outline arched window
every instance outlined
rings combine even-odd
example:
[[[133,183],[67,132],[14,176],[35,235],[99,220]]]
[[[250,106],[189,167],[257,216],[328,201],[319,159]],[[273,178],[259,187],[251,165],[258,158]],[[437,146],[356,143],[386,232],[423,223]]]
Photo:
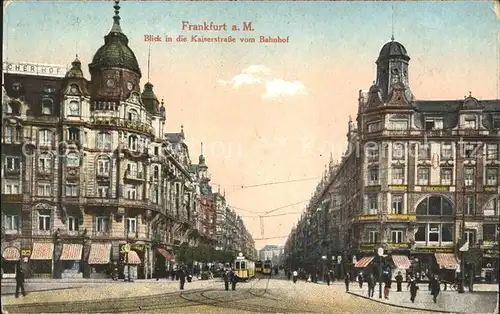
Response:
[[[39,145],[44,146],[50,146],[52,142],[52,131],[48,130],[39,130],[38,133],[38,141]]]
[[[43,116],[44,115],[51,115],[53,111],[53,100],[50,98],[44,98],[43,97],[41,107]]]
[[[500,215],[500,199],[498,196],[497,198],[491,199],[487,204],[484,209],[484,216],[496,216]]]
[[[97,175],[100,176],[109,176],[110,172],[111,163],[111,159],[107,156],[102,155],[104,156],[99,156],[96,163]]]
[[[137,136],[133,135],[130,135],[128,141],[128,148],[131,150],[138,150],[138,140]]]
[[[97,143],[96,145],[98,149],[111,149],[112,145],[112,141],[111,134],[110,134],[106,132],[100,132],[99,134],[98,132],[96,139],[97,139]]]
[[[77,153],[72,152],[68,154],[66,158],[66,165],[69,167],[78,167],[80,164],[80,159]]]
[[[154,179],[158,179],[159,177],[159,166],[155,165],[153,169],[153,175]]]
[[[133,109],[130,109],[128,112],[128,120],[133,121],[137,121],[138,119],[138,114],[137,110]]]
[[[47,153],[42,153],[39,155],[38,162],[38,168],[40,172],[47,173],[51,172],[52,166],[52,158],[51,154]]]
[[[431,196],[419,201],[421,202],[417,205],[416,212],[417,215],[423,215],[442,216],[440,215],[450,216],[454,214],[454,209],[452,203],[446,198],[442,196]]]

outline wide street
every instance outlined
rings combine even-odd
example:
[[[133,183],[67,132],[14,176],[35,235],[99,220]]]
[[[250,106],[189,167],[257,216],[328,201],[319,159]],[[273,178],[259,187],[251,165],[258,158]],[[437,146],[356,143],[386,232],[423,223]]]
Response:
[[[52,280],[28,283],[28,296],[16,299],[11,295],[2,295],[2,302],[5,310],[9,313],[114,313],[118,312],[137,313],[307,313],[423,313],[427,311],[400,308],[370,300],[351,294],[346,294],[343,283],[336,283],[329,287],[321,284],[306,283],[301,281],[296,284],[280,278],[274,279],[260,278],[247,283],[239,283],[236,291],[224,291],[224,283],[219,279],[187,283],[184,291],[179,291],[178,282],[163,279],[159,281],[151,280],[141,280],[131,283],[102,280],[87,282],[81,280],[73,282],[58,283]],[[32,291],[38,289],[50,289],[67,288],[71,286],[74,288],[54,291]],[[13,283],[2,281],[2,291]],[[496,299],[490,295],[489,309]],[[478,309],[478,313],[491,313],[491,311],[482,311]],[[428,297],[424,291],[420,297]]]

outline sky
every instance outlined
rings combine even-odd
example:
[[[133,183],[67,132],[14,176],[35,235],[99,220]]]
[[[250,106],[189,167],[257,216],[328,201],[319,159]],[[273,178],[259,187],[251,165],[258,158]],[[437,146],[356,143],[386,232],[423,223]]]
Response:
[[[121,1],[120,6],[121,25],[138,60],[142,73],[141,86],[149,79],[157,96],[165,100],[167,115],[166,128],[168,132],[178,132],[183,124],[192,162],[197,162],[202,141],[214,188],[226,193],[227,200],[243,218],[259,249],[266,244],[283,244],[304,208],[332,155],[336,161],[346,149],[347,124],[349,116],[356,117],[359,90],[369,88],[376,76],[376,61],[380,48],[393,36],[405,46],[411,58],[409,70],[410,88],[417,99],[461,99],[470,92],[478,99],[494,99],[499,97],[497,40],[500,29],[500,18],[495,15],[493,1],[415,2],[146,2]],[[14,1],[4,10],[3,31],[3,61],[23,61],[67,65],[78,55],[88,79],[88,65],[112,26],[113,2]],[[229,25],[228,31],[182,31],[183,20],[192,24],[209,23]],[[190,41],[191,35],[233,37],[237,39],[235,43],[198,43]],[[259,43],[260,36],[288,37],[288,43]],[[174,42],[145,42],[144,35],[171,36]],[[284,215],[264,218],[262,234],[259,214],[281,207],[272,213]],[[253,31],[231,31],[232,24],[241,28],[243,22],[251,22]],[[284,181],[293,182],[248,188],[239,187]],[[244,37],[258,38],[256,43],[243,43],[238,40]],[[175,42],[179,35],[187,36],[188,42]],[[148,48],[151,54],[150,67],[148,72]]]

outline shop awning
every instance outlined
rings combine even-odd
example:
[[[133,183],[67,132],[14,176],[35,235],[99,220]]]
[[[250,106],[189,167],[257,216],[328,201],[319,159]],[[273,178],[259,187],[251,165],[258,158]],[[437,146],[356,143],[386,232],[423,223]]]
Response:
[[[409,269],[411,265],[411,263],[408,257],[403,255],[392,255],[392,259],[396,267],[402,269]]]
[[[54,248],[53,243],[33,243],[33,248],[31,256],[31,260],[52,260]]]
[[[111,244],[100,244],[96,243],[91,245],[91,247],[88,260],[88,264],[108,264],[110,261]]]
[[[18,261],[20,258],[20,254],[19,250],[15,247],[6,247],[2,253],[2,258],[7,261]]]
[[[166,250],[162,248],[158,248],[157,251],[160,254],[164,257],[165,257],[165,259],[170,261],[175,262],[175,258],[171,255]]]
[[[360,260],[355,263],[354,267],[357,268],[364,268],[368,266],[374,258],[374,256],[370,256],[368,257],[364,257],[360,259]]]
[[[458,263],[453,253],[435,253],[436,260],[438,265],[443,268],[450,269],[455,269],[458,267]]]
[[[125,263],[132,265],[142,264],[141,263],[141,261],[136,251],[131,251],[126,254],[128,255],[126,258]]]
[[[60,260],[81,260],[82,254],[83,245],[81,244],[63,244],[63,248]]]

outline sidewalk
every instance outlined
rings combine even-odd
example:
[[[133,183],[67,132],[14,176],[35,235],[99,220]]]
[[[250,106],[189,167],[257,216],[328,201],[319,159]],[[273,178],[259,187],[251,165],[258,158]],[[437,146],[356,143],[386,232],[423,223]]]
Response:
[[[361,290],[357,284],[352,285],[349,294],[371,300],[375,302],[383,303],[398,307],[412,309],[425,310],[430,312],[449,313],[494,313],[498,303],[498,286],[494,285],[484,285],[484,287],[475,286],[475,292],[470,292],[466,291],[464,294],[460,294],[455,291],[441,291],[435,304],[426,284],[419,285],[419,290],[414,303],[410,302],[410,292],[405,290],[406,286],[403,286],[403,292],[397,292],[392,288],[388,300],[384,299],[379,299],[379,289],[377,284],[373,298],[368,298],[368,292],[366,284]]]

